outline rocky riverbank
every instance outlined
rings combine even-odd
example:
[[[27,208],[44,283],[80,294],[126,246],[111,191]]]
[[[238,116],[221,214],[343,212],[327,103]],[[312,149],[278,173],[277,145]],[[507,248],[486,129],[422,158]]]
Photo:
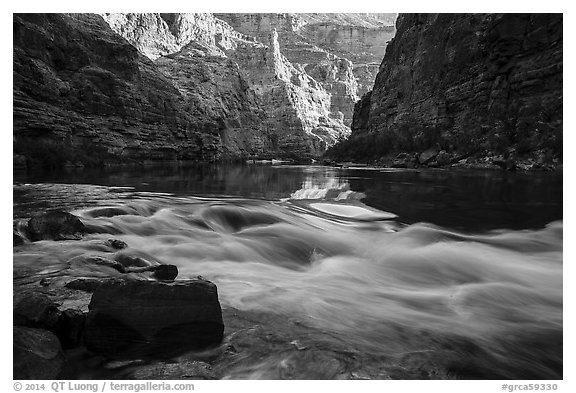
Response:
[[[428,168],[457,169],[482,169],[516,171],[559,171],[563,170],[563,162],[558,158],[552,158],[546,157],[545,153],[526,158],[510,157],[500,154],[477,155],[463,154],[455,152],[449,153],[444,150],[440,150],[432,148],[420,153],[409,153],[389,154],[373,160],[345,161],[338,162],[331,159],[324,159],[322,163],[329,166],[348,167],[352,167],[356,165],[384,168],[409,169],[424,169]]]

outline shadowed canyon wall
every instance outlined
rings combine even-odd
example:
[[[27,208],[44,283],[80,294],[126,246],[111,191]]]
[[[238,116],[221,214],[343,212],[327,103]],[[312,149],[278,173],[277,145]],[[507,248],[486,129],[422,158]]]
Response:
[[[65,162],[79,165],[118,160],[127,161],[189,159],[204,161],[254,156],[303,159],[317,157],[338,140],[349,135],[354,102],[358,99],[359,79],[355,77],[351,60],[328,52],[303,39],[294,44],[292,38],[283,40],[286,35],[279,23],[263,28],[257,23],[230,25],[235,17],[220,18],[210,14],[29,14],[14,16],[14,151],[19,160],[40,160],[49,165]],[[345,24],[346,28],[375,31],[390,28],[394,15],[383,18],[375,14],[311,14],[306,19],[279,13],[276,20],[296,20],[300,24],[328,23]],[[376,59],[383,45],[375,40],[372,44],[363,43],[357,54]],[[309,53],[316,53],[305,63],[296,61],[303,46],[314,49]],[[332,42],[320,33],[319,45]]]
[[[397,34],[388,46],[372,91],[356,104],[351,136],[348,141],[337,146],[329,154],[339,158],[372,159],[397,152],[421,152],[427,149],[444,150],[446,161],[472,156],[511,159],[530,157],[541,161],[562,160],[562,107],[563,19],[561,14],[401,14],[397,21]]]
[[[170,159],[181,158],[209,160],[218,155],[218,129],[213,127],[214,120],[205,115],[194,119],[183,110],[183,97],[167,78],[161,74],[150,60],[139,54],[138,50],[112,31],[105,21],[98,15],[23,14],[14,16],[14,75],[13,105],[14,127],[13,132],[15,153],[44,160],[47,165],[68,161],[88,164],[107,156],[128,159]]]

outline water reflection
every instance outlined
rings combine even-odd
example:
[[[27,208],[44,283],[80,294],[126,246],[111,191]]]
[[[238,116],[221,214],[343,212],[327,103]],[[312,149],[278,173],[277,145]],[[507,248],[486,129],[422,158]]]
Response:
[[[44,173],[15,173],[15,181],[37,183],[95,184],[113,186],[129,186],[139,191],[165,192],[183,195],[238,197],[278,201],[285,198],[302,199],[326,198],[331,199],[361,199],[366,204],[377,209],[397,214],[404,223],[428,222],[443,226],[472,231],[502,228],[518,229],[525,228],[540,228],[552,221],[562,219],[562,173],[515,173],[496,171],[467,171],[429,170],[421,171],[399,170],[347,169],[316,166],[285,166],[214,164],[210,165],[182,165],[123,168]],[[15,210],[19,209],[20,197],[15,191]]]

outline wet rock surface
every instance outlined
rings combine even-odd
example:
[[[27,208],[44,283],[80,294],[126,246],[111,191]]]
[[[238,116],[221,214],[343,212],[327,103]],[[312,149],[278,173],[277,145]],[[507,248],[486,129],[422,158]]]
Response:
[[[31,241],[46,240],[78,240],[85,234],[86,228],[79,218],[69,213],[62,211],[55,210],[42,213],[38,213],[33,215],[28,222],[26,227],[26,231]]]
[[[152,277],[153,277],[159,280],[166,281],[173,281],[178,275],[178,268],[173,265],[159,265],[152,267],[151,272],[152,270]]]
[[[109,239],[105,241],[105,245],[106,245],[114,249],[123,249],[127,247],[127,244],[124,242],[120,240],[116,239]]]
[[[64,356],[58,338],[53,334],[47,330],[15,326],[13,328],[13,353],[14,357],[13,370],[13,378],[17,380],[38,379],[56,379],[64,364]]]

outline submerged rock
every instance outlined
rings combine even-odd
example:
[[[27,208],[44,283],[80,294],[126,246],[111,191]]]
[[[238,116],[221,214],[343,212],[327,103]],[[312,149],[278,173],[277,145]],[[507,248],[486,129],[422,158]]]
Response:
[[[38,379],[55,379],[61,370],[64,363],[64,358],[59,340],[55,335],[47,330],[15,326],[13,328],[13,378],[17,380]]]
[[[83,223],[75,216],[66,212],[57,210],[54,210],[43,213],[37,213],[27,222],[27,231],[31,241],[46,240],[78,240],[86,233],[86,229]]]
[[[139,256],[129,254],[121,253],[116,254],[114,259],[119,263],[125,267],[144,267],[149,266],[153,264],[153,262],[147,260]]]
[[[151,261],[138,256],[123,254],[117,254],[114,260],[97,255],[82,255],[72,258],[69,263],[88,270],[94,269],[105,272],[116,277],[117,273],[111,270],[99,268],[98,266],[110,268],[122,274],[133,273],[143,273],[150,272],[152,277],[158,280],[174,280],[178,274],[178,268],[173,265],[163,264],[155,260]],[[97,286],[99,286],[102,280],[79,279],[70,282],[65,285],[71,289],[77,289],[89,292],[93,292]]]
[[[69,262],[72,265],[76,264],[81,265],[87,265],[85,266],[93,265],[106,266],[111,268],[121,273],[127,273],[125,266],[120,262],[96,255],[84,256],[86,255],[82,255],[71,259]]]
[[[129,246],[123,241],[116,239],[109,239],[105,241],[105,245],[110,247],[114,249],[123,249]]]
[[[151,281],[110,280],[105,282],[97,288],[91,299],[85,332],[85,343],[88,349],[99,354],[120,356],[134,353],[158,356],[163,352],[188,348],[200,348],[221,342],[224,329],[221,310],[216,286],[209,281],[197,280],[180,281],[171,283]]]

